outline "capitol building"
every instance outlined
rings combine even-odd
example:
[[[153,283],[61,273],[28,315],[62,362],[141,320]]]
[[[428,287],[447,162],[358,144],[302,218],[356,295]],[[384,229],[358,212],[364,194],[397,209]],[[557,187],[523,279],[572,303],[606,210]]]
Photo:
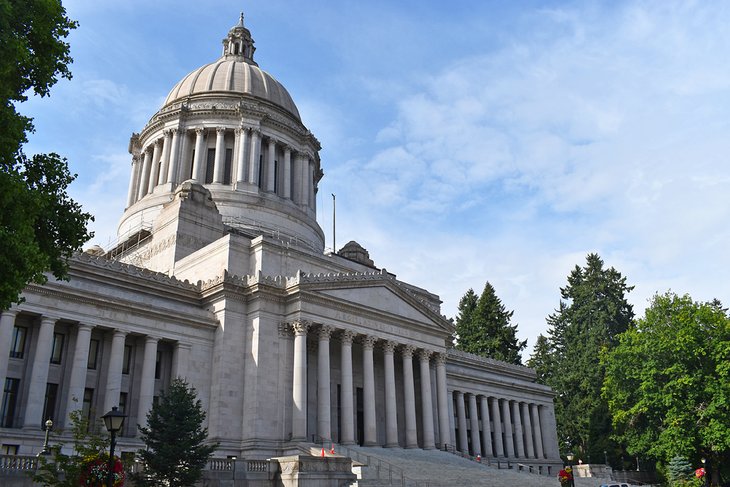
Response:
[[[0,413],[0,441],[3,455],[36,455],[43,446],[43,423],[50,418],[58,431],[68,426],[69,413],[78,410],[93,421],[116,405],[127,417],[117,448],[130,453],[142,447],[137,427],[173,378],[184,377],[196,390],[206,412],[209,439],[220,444],[214,458],[262,460],[305,452],[320,444],[410,450],[445,450],[506,468],[518,465],[535,473],[555,476],[560,467],[552,390],[537,383],[533,370],[457,351],[452,348],[453,324],[440,313],[440,297],[414,284],[399,280],[394,270],[381,268],[363,247],[353,240],[335,252],[325,252],[324,234],[317,222],[316,194],[327,162],[320,160],[320,141],[308,130],[286,88],[256,63],[254,40],[242,17],[224,38],[221,58],[192,71],[172,87],[162,106],[130,141],[131,164],[127,204],[119,222],[117,243],[110,248],[93,247],[70,261],[70,280],[29,285],[23,292],[24,302],[2,313],[0,320],[0,375],[4,383]]]

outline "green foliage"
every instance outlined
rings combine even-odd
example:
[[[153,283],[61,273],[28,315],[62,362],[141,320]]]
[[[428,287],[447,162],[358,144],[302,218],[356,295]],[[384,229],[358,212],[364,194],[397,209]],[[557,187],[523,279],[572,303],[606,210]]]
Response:
[[[516,336],[517,326],[509,324],[514,311],[508,311],[496,295],[495,290],[491,284],[487,282],[481,296],[477,297],[473,290],[469,289],[460,301],[458,308],[459,313],[456,320],[456,348],[463,351],[515,364],[521,364],[521,352],[526,346],[526,341],[518,341]]]
[[[3,243],[0,253],[0,266],[3,270],[3,281],[0,285],[0,309],[6,309],[14,302],[18,302],[20,293],[28,282],[46,283],[45,271],[51,271],[56,278],[66,278],[68,268],[66,260],[92,236],[85,227],[92,217],[68,196],[66,189],[76,176],[69,174],[66,160],[54,153],[27,158],[21,147],[27,140],[27,133],[33,131],[32,120],[16,111],[16,105],[27,100],[30,91],[40,96],[48,95],[51,87],[61,77],[70,79],[71,75],[67,65],[71,62],[68,43],[62,41],[77,24],[68,19],[59,0],[0,0],[0,239]]]
[[[548,337],[540,340],[530,364],[537,368],[539,380],[551,387],[557,395],[555,405],[560,447],[573,451],[584,461],[603,459],[605,450],[614,462],[621,454],[621,446],[611,440],[612,427],[607,402],[600,394],[606,366],[600,362],[600,354],[603,349],[610,349],[616,346],[619,334],[628,329],[633,320],[633,309],[626,299],[626,294],[634,288],[626,285],[626,278],[613,268],[604,269],[604,261],[596,254],[588,254],[585,267],[576,266],[568,277],[568,285],[561,289],[561,299],[558,309],[546,319],[549,326]]]
[[[34,482],[46,487],[77,487],[86,464],[89,458],[100,457],[108,457],[107,449],[109,445],[109,439],[104,435],[89,433],[89,423],[82,415],[81,411],[76,410],[69,415],[72,427],[73,447],[73,452],[70,456],[61,452],[63,444],[58,442],[50,447],[51,456],[39,456],[39,467],[32,477]]]
[[[688,457],[697,465],[701,456],[707,457],[711,465],[724,465],[730,458],[730,319],[719,302],[704,303],[694,302],[689,295],[680,296],[670,292],[662,295],[655,295],[643,318],[620,337],[620,345],[602,355],[602,362],[607,367],[603,392],[612,414],[617,438],[627,445],[629,451],[645,454],[657,460],[666,462],[678,455]]]
[[[206,445],[207,429],[202,427],[206,415],[202,408],[200,400],[196,399],[196,390],[181,379],[174,379],[169,388],[147,415],[147,427],[140,427],[141,437],[147,448],[137,452],[145,465],[146,472],[136,479],[138,485],[155,486],[159,485],[192,486],[201,478],[203,468],[218,444]]]

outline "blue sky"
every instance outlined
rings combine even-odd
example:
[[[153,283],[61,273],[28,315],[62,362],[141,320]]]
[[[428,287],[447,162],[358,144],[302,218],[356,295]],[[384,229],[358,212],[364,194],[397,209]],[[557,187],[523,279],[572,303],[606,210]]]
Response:
[[[131,160],[127,150],[130,133],[140,131],[177,81],[189,72],[219,57],[222,39],[243,10],[256,44],[257,63],[284,84],[297,104],[305,124],[321,140],[324,177],[318,197],[319,221],[332,247],[332,193],[337,194],[337,248],[354,239],[368,249],[376,265],[442,296],[444,314],[453,318],[459,299],[470,286],[479,293],[489,279],[531,347],[546,327],[545,319],[557,306],[568,272],[595,251],[637,288],[628,296],[640,317],[651,295],[671,289],[703,301],[717,298],[730,305],[730,28],[730,2],[658,2],[310,1],[147,1],[101,2],[82,0],[64,2],[70,17],[81,23],[71,36],[74,80],[59,82],[48,99],[33,98],[20,109],[35,118],[36,131],[26,149],[27,153],[55,151],[68,158],[78,176],[69,193],[96,216],[94,242],[106,247],[114,238],[126,198]]]

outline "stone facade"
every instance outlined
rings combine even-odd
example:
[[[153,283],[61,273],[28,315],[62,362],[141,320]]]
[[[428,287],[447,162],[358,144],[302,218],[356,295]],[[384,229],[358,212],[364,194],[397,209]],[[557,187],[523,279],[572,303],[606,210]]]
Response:
[[[184,377],[195,387],[206,411],[209,437],[220,444],[216,456],[254,461],[298,453],[301,444],[320,441],[402,448],[451,449],[496,462],[518,462],[548,473],[560,464],[551,390],[536,383],[531,370],[450,350],[453,326],[440,312],[440,298],[377,267],[365,249],[351,241],[341,253],[324,253],[324,236],[316,221],[316,191],[321,176],[318,141],[303,125],[287,91],[253,61],[253,39],[241,20],[224,39],[224,54],[218,61],[192,72],[173,88],[164,105],[129,143],[132,159],[128,203],[120,222],[118,244],[105,251],[95,247],[71,260],[70,280],[27,286],[23,303],[2,313],[0,320],[0,377],[4,378],[0,430],[3,454],[33,455],[42,446],[41,424],[49,417],[61,428],[67,426],[69,413],[79,409],[92,420],[117,405],[128,417],[118,448],[131,453],[141,446],[136,428],[173,377]],[[332,470],[332,486],[348,480],[337,462],[314,462],[293,457],[277,460],[289,477],[282,483],[293,486]]]

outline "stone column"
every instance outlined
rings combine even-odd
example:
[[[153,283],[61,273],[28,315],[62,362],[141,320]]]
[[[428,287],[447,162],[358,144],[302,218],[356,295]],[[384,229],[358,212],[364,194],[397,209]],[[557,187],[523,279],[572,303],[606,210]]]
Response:
[[[496,457],[504,457],[505,455],[502,432],[503,430],[503,426],[499,406],[499,399],[493,397],[491,400],[491,413],[494,430],[494,449]]]
[[[330,412],[331,406],[330,373],[330,337],[333,331],[333,327],[324,324],[319,331],[318,357],[318,434],[321,439],[328,441],[332,439],[331,430],[331,416]]]
[[[477,407],[476,395],[472,393],[473,394],[469,394],[469,406],[471,433],[471,443],[474,456],[482,455],[480,438],[479,433],[479,421]]]
[[[214,172],[213,183],[224,183],[225,157],[225,128],[219,126],[216,130],[216,143],[214,165]]]
[[[147,426],[147,414],[152,407],[154,395],[156,361],[157,355],[158,339],[151,336],[146,336],[145,343],[142,370],[140,382],[140,394],[137,413],[137,422],[143,426]]]
[[[23,427],[25,429],[38,429],[47,418],[42,418],[45,394],[46,390],[49,366],[51,356],[53,335],[56,318],[42,317],[38,336],[34,358],[30,375],[30,380]]]
[[[414,346],[407,345],[402,348],[403,377],[404,393],[405,427],[406,439],[405,448],[418,448],[416,416],[415,392],[413,372],[413,358]]]
[[[158,140],[153,143],[153,153],[151,161],[150,172],[147,190],[146,193],[151,194],[158,183],[160,164],[160,158],[161,150],[160,141]]]
[[[461,452],[468,455],[469,453],[467,433],[467,426],[465,410],[464,393],[460,391],[455,391],[456,396],[457,418],[459,429],[459,435],[458,439],[459,443],[459,448]]]
[[[521,405],[521,413],[523,421],[523,429],[525,441],[525,453],[527,458],[535,458],[534,449],[532,424],[530,418],[529,405],[523,402]]]
[[[314,159],[310,158],[307,168],[308,174],[307,179],[309,199],[308,200],[308,206],[313,209],[317,208],[316,207],[316,197],[314,183],[314,165],[313,160]]]
[[[293,379],[293,400],[292,423],[292,441],[306,441],[307,437],[307,407],[306,402],[307,380],[307,348],[306,344],[307,340],[307,332],[309,328],[309,323],[303,322],[295,322],[293,325],[294,336]]]
[[[541,459],[545,458],[542,440],[541,426],[540,421],[538,405],[536,404],[531,404],[530,407],[531,419],[533,428],[533,432],[535,440],[535,452],[536,458]]]
[[[494,456],[494,452],[492,442],[489,407],[487,396],[481,396],[480,405],[482,421],[482,437],[483,441],[482,446],[483,455],[490,457]]]
[[[265,190],[269,192],[275,192],[276,187],[275,180],[276,174],[275,170],[276,152],[276,142],[271,136],[268,140],[268,151],[266,165],[266,185]]]
[[[311,185],[311,181],[309,177],[309,160],[308,155],[302,155],[302,163],[301,167],[302,171],[301,180],[301,204],[306,207],[309,207],[310,191]]]
[[[441,445],[450,443],[450,426],[448,406],[448,397],[447,388],[446,369],[445,365],[447,356],[443,353],[438,353],[435,359],[436,364],[437,386],[438,415],[439,421],[439,440]]]
[[[398,438],[397,415],[395,378],[394,363],[394,352],[396,343],[391,341],[386,341],[383,343],[385,386],[385,399],[386,433],[386,447],[398,447]]]
[[[141,164],[140,159],[140,155],[133,155],[132,160],[131,171],[128,192],[126,208],[130,207],[136,200],[138,188],[142,186],[140,183],[140,168]]]
[[[115,330],[112,339],[110,357],[108,363],[106,386],[104,404],[102,414],[110,411],[112,407],[119,406],[119,400],[121,389],[122,370],[126,332],[119,330]]]
[[[261,139],[261,133],[259,129],[252,129],[251,134],[251,139],[249,159],[249,167],[248,182],[255,186],[258,185],[259,169],[260,157],[259,159]]]
[[[144,158],[143,162],[140,176],[138,189],[137,200],[139,200],[145,196],[149,191],[151,166],[152,162],[152,155],[149,148],[144,152]]]
[[[195,131],[196,136],[195,143],[195,152],[192,172],[194,180],[201,184],[205,184],[206,159],[205,154],[205,130],[202,128],[196,128]]]
[[[342,381],[341,390],[341,443],[344,445],[354,444],[355,440],[354,431],[354,410],[352,360],[352,342],[355,334],[352,331],[344,330],[341,335],[341,376]]]
[[[167,182],[168,170],[169,165],[170,161],[171,143],[172,139],[172,130],[165,130],[163,143],[161,164],[160,164],[158,184],[163,184]]]
[[[17,311],[13,310],[7,310],[2,312],[2,316],[0,318],[0,380],[4,388],[5,381],[7,374],[8,364],[11,345]],[[0,391],[0,401],[3,401],[3,393]]]
[[[514,425],[514,434],[516,445],[515,444],[516,456],[519,458],[525,458],[525,452],[523,439],[523,435],[522,422],[521,423],[519,404],[516,400],[512,404],[512,417]]]
[[[82,409],[87,374],[90,340],[93,327],[86,324],[79,324],[77,330],[76,342],[71,367],[71,374],[69,380],[68,393],[68,397],[66,405],[66,417],[63,425],[67,427],[71,425],[70,418],[70,414],[74,411]]]
[[[235,158],[236,176],[235,182],[239,183],[243,183],[246,181],[245,174],[246,163],[245,156],[245,144],[247,136],[247,130],[244,128],[237,128],[235,132],[237,153]]]
[[[543,442],[544,453],[548,459],[558,459],[560,455],[558,447],[557,430],[556,422],[554,412],[552,406],[541,406],[539,409],[540,422]]]
[[[377,340],[374,336],[365,336],[362,341],[363,353],[363,375],[364,437],[364,446],[375,446],[377,442],[376,410],[375,405],[374,361],[373,353],[374,349],[374,345]]]
[[[504,428],[505,448],[505,455],[509,458],[515,458],[515,453],[512,423],[509,405],[509,400],[505,399],[501,399],[502,411],[502,419]]]
[[[283,179],[283,190],[282,195],[284,198],[291,199],[291,148],[285,145],[284,150]]]
[[[430,362],[431,351],[425,350],[421,350],[419,354],[420,362],[421,390],[422,424],[423,439],[422,437],[423,449],[435,449],[433,411],[431,385]]]
[[[191,347],[191,345],[186,343],[177,342],[173,351],[172,364],[172,378],[181,378],[186,379],[188,375],[188,365]]]
[[[180,160],[179,153],[179,131],[177,127],[172,130],[172,137],[168,168],[167,181],[173,184],[173,186],[177,184],[178,180],[179,164]]]

